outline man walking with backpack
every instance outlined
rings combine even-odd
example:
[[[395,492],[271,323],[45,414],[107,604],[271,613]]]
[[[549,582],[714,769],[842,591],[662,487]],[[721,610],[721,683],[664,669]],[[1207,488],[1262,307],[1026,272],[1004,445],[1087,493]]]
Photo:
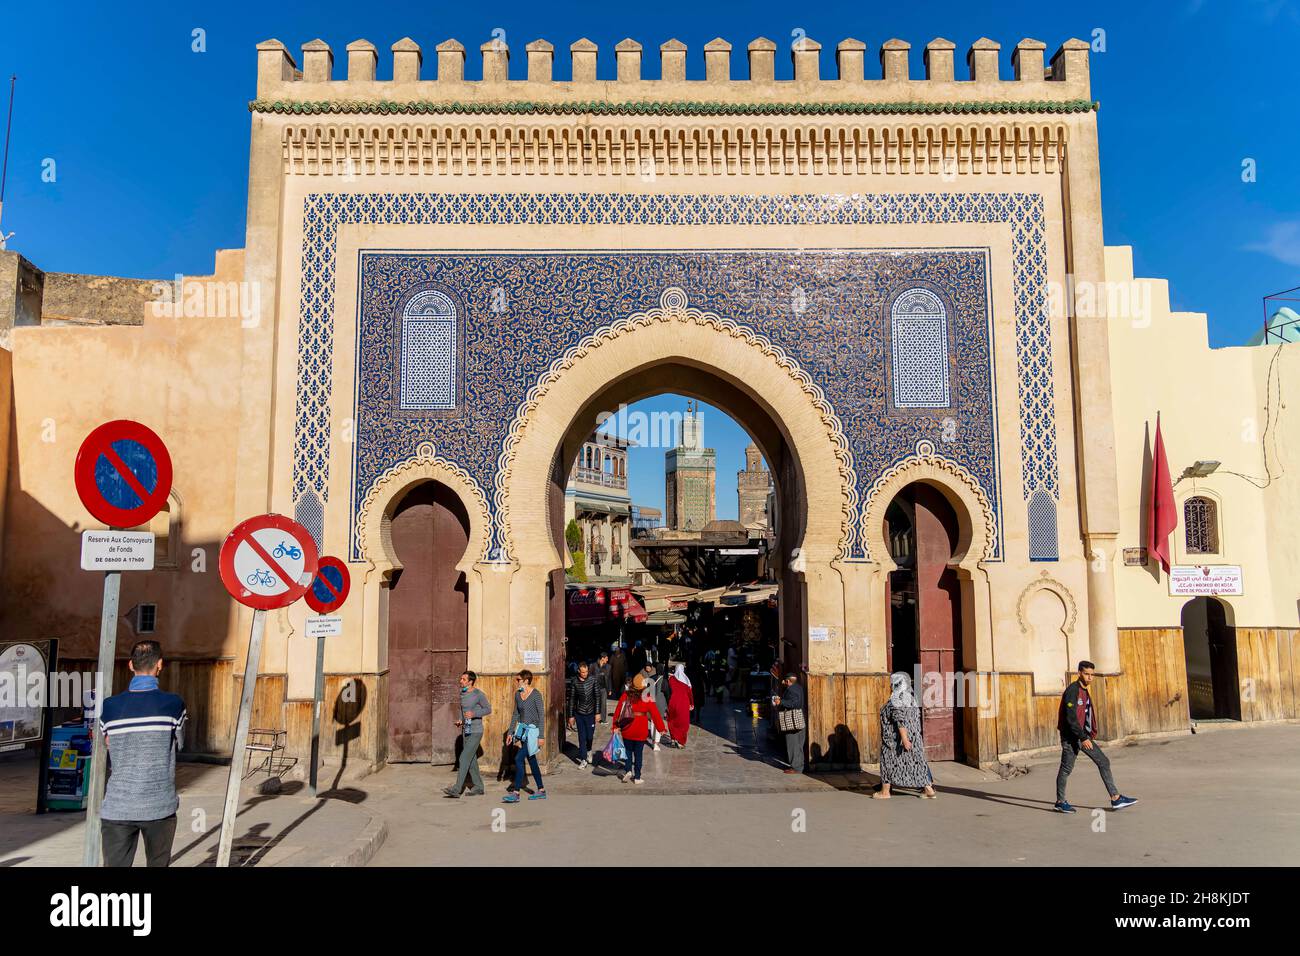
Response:
[[[1060,766],[1056,780],[1056,802],[1054,808],[1059,813],[1073,813],[1077,810],[1065,800],[1066,784],[1081,749],[1096,765],[1109,795],[1112,809],[1119,810],[1135,804],[1137,799],[1122,795],[1114,783],[1110,770],[1109,760],[1095,741],[1098,733],[1097,717],[1089,689],[1095,677],[1095,663],[1085,660],[1078,664],[1078,679],[1070,684],[1063,693],[1058,715],[1058,728],[1061,737],[1062,753]]]

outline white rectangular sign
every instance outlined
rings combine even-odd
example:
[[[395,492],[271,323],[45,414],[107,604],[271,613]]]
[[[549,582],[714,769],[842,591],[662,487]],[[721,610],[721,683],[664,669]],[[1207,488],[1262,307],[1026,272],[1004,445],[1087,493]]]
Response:
[[[830,640],[829,627],[809,627],[809,638],[810,642],[826,642]]]
[[[103,571],[146,571],[154,569],[155,547],[155,535],[150,532],[134,532],[110,530],[85,530],[82,534],[82,541],[80,565],[82,570]]]
[[[320,638],[341,636],[343,628],[343,620],[341,616],[315,616],[307,618],[305,630],[306,636],[310,638]]]
[[[1239,596],[1244,593],[1242,568],[1238,566],[1218,565],[1195,565],[1191,566],[1171,566],[1169,577],[1170,594],[1174,596]]]
[[[522,656],[525,667],[540,667],[543,663],[543,655],[541,650],[535,651],[529,650],[523,652]]]

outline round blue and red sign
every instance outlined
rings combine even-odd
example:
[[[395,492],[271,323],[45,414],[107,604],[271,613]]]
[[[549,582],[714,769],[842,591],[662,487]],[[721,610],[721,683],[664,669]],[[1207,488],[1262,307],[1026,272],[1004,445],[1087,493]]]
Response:
[[[319,559],[315,578],[304,596],[305,602],[318,613],[326,614],[338,609],[345,601],[350,589],[350,575],[344,562],[337,557],[326,556]]]
[[[171,488],[173,475],[171,459],[163,442],[151,429],[135,421],[117,420],[102,425],[92,431],[80,446],[74,466],[74,479],[80,499],[92,516],[109,527],[128,528],[144,524],[165,508]]]

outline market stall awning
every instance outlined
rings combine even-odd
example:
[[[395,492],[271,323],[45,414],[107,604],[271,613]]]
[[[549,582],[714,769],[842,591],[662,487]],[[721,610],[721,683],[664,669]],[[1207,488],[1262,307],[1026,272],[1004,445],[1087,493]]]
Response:
[[[668,611],[657,611],[647,616],[645,623],[652,625],[669,625],[686,623],[686,617],[680,613]]]
[[[764,585],[755,587],[749,586],[725,592],[720,599],[720,604],[728,606],[744,606],[762,603],[777,596],[777,585]]]
[[[629,591],[625,591],[622,595],[615,591],[611,593],[610,612],[612,617],[635,623],[644,623],[647,619],[647,613],[645,609],[633,594]]]
[[[602,514],[609,514],[615,516],[624,516],[630,513],[630,505],[623,503],[597,500],[582,498],[575,498],[575,512],[584,512]]]

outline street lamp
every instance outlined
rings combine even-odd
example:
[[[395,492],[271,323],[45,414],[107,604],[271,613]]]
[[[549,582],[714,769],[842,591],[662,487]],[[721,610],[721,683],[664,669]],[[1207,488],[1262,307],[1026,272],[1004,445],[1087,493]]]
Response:
[[[1180,477],[1180,481],[1185,478],[1201,478],[1206,477],[1215,472],[1220,467],[1220,462],[1213,460],[1197,460],[1196,462],[1185,469]]]

